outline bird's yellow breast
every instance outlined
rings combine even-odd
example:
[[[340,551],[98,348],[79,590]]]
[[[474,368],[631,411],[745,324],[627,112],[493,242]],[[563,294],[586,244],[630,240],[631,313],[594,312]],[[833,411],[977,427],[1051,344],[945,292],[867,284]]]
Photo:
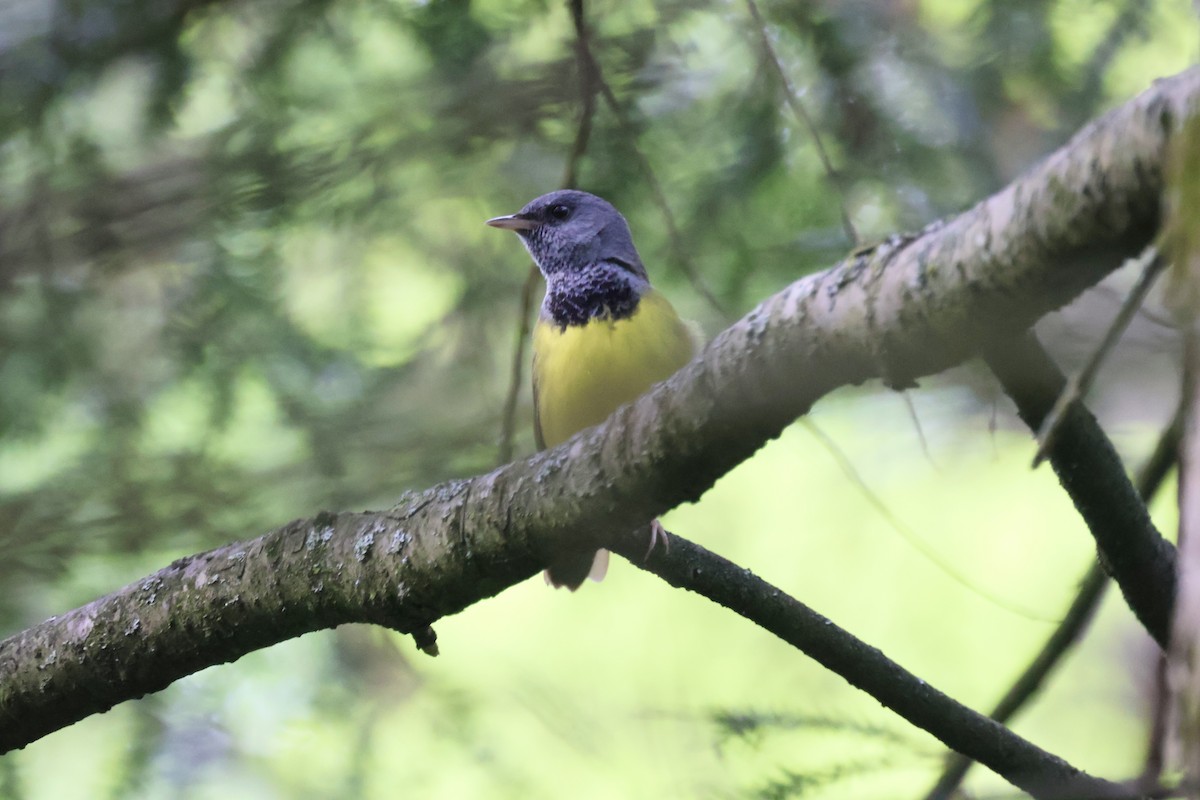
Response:
[[[622,320],[598,319],[583,325],[561,328],[546,320],[539,320],[533,335],[534,364],[533,369],[534,393],[540,444],[552,448],[580,430],[600,423],[618,407],[637,398],[654,384],[667,378],[691,359],[696,347],[691,332],[666,299],[654,290],[649,290],[641,298],[633,314]]]

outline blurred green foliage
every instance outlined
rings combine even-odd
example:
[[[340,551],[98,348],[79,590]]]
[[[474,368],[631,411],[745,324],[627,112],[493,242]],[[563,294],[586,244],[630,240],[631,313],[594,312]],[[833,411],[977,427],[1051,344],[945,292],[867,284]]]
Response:
[[[517,243],[481,224],[560,184],[585,106],[571,14],[561,2],[469,0],[11,1],[0,5],[0,586],[0,630],[11,631],[98,596],[186,554],[328,508],[384,507],[405,490],[494,466],[527,263]],[[910,795],[936,770],[935,744],[884,716],[912,746],[859,731],[879,711],[754,630],[625,573],[569,598],[523,587],[441,626],[447,658],[411,667],[388,637],[355,630],[290,643],[77,726],[0,763],[0,795],[20,797],[550,796],[624,796],[791,796],[844,784],[862,760],[919,772]],[[844,193],[823,173],[809,134],[790,114],[745,7],[738,3],[585,1],[591,47],[622,114],[599,101],[578,169],[580,186],[610,198],[628,217],[654,280],[711,334],[726,323],[687,276],[689,268],[732,314],[851,249],[838,220],[842,202],[867,241],[957,211],[1007,181],[1105,107],[1190,62],[1196,29],[1188,2],[1050,0],[762,2],[775,49],[830,150]],[[773,576],[820,609],[845,611],[867,638],[984,705],[1046,628],[990,609],[1014,629],[967,636],[982,653],[1005,641],[1005,659],[971,657],[920,628],[948,602],[889,575],[870,538],[798,543],[809,530],[855,530],[861,498],[827,486],[819,511],[778,506],[776,494],[751,491],[771,476],[784,497],[841,477],[820,454],[748,465],[756,480],[681,523],[687,534],[759,569],[785,554],[863,570],[854,588],[812,586],[833,577],[828,566]],[[857,756],[835,755],[819,722],[752,758],[705,715],[753,706],[758,713],[838,720]],[[917,492],[912,511],[942,548],[954,549],[952,515],[965,530],[978,526],[987,478],[978,478],[963,507],[930,513],[939,479]],[[1047,556],[1025,604],[1055,603],[1087,555],[1081,534],[1058,561]],[[916,591],[915,619],[878,628],[878,597]],[[989,563],[1001,577],[1027,574],[1027,562],[980,555],[981,533],[956,563]],[[1029,525],[1075,524],[1051,486]],[[848,424],[843,438],[873,461],[876,430]],[[662,184],[685,247],[673,247],[652,181]],[[1113,748],[1093,744],[1059,751],[1106,768]],[[522,395],[516,452],[532,450],[527,396]],[[626,639],[595,641],[621,612]],[[922,457],[910,441],[900,464]],[[755,550],[736,547],[765,530]],[[982,623],[960,609],[966,631]]]

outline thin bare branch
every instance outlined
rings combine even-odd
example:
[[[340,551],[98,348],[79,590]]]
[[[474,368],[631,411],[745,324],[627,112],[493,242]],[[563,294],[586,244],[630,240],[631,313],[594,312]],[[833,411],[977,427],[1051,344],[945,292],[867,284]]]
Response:
[[[498,455],[498,464],[505,464],[513,459],[513,443],[516,427],[516,414],[524,373],[524,367],[530,335],[536,289],[539,283],[539,272],[536,265],[531,264],[521,291],[521,299],[518,314],[518,326],[516,334],[510,371],[510,379],[502,414],[502,427]]]
[[[1193,313],[1192,319],[1180,319],[1183,338],[1182,390],[1185,421],[1179,463],[1178,496],[1178,577],[1176,614],[1171,623],[1171,643],[1166,656],[1165,673],[1169,694],[1166,724],[1176,746],[1173,758],[1187,780],[1198,787],[1185,795],[1191,800],[1200,799],[1200,635],[1197,630],[1200,625],[1200,327]],[[1183,254],[1173,277],[1177,287],[1186,282],[1192,285],[1180,290],[1194,297],[1200,290],[1200,253]],[[1192,174],[1190,181],[1200,180],[1200,175]]]
[[[900,390],[898,393],[902,399],[914,428],[922,454],[926,460],[935,471],[940,471],[940,467],[934,458],[918,414],[916,406],[908,390]]]
[[[586,152],[593,126],[596,104],[598,77],[596,63],[591,56],[590,35],[585,14],[583,0],[569,0],[568,4],[571,15],[576,38],[574,43],[577,67],[579,71],[581,108],[578,129],[567,161],[562,183],[562,188],[577,188],[579,165]]]
[[[1141,306],[1155,280],[1167,264],[1153,245],[1139,260],[1144,262],[1141,274],[1098,346],[1081,369],[1071,376],[1064,390],[1038,430],[1039,445],[1032,462],[1035,467],[1045,460],[1053,443],[1067,408],[1083,399],[1091,388],[1101,364],[1116,344]]]
[[[1150,722],[1143,768],[1136,785],[1150,788],[1161,784],[1166,764],[1166,753],[1170,727],[1171,694],[1168,686],[1167,667],[1167,655],[1159,651],[1155,656],[1154,669],[1149,700],[1150,714]]]

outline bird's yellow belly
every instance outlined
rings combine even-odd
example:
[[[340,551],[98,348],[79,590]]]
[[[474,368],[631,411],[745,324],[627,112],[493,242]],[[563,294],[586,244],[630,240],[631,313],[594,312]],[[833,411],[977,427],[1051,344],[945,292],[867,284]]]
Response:
[[[664,297],[652,290],[642,297],[633,315],[623,320],[593,320],[585,325],[562,328],[540,319],[534,333],[534,362],[533,375],[538,426],[544,446],[553,447],[580,430],[600,423],[618,407],[635,399],[656,383],[667,378],[690,360],[695,349],[691,333]]]

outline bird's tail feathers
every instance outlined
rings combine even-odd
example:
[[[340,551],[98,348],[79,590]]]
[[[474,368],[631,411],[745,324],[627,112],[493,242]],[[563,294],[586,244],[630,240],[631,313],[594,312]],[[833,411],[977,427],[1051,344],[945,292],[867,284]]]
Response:
[[[593,554],[576,553],[561,558],[553,562],[543,573],[546,583],[556,588],[566,587],[573,592],[588,578],[598,582],[604,579],[608,567],[609,555],[607,550],[600,549]]]

